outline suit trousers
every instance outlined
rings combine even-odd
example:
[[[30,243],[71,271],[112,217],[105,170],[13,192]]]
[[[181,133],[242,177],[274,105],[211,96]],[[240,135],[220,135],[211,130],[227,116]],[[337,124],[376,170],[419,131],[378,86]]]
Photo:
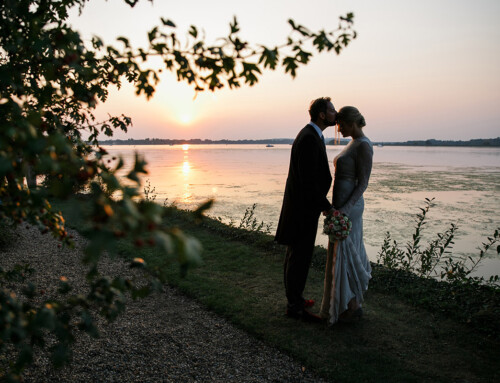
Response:
[[[284,282],[288,303],[287,307],[289,311],[298,312],[304,308],[304,299],[303,294],[312,258],[316,236],[318,221],[317,219],[313,227],[309,226],[306,233],[302,233],[301,237],[296,240],[293,244],[288,245],[284,265]]]

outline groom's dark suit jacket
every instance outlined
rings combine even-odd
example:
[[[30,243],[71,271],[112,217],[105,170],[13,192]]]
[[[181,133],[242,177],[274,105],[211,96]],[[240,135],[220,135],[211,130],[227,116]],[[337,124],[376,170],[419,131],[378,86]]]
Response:
[[[293,143],[288,176],[286,184],[282,208],[275,238],[278,243],[289,245],[296,243],[302,237],[316,234],[318,220],[322,211],[328,210],[332,207],[327,197],[332,181],[325,145],[313,127],[308,124],[299,133]]]

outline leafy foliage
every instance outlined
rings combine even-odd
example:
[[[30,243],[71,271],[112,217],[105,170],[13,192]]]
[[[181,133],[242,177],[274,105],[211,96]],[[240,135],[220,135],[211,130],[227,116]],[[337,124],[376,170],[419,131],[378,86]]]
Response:
[[[253,46],[239,36],[240,28],[236,18],[230,23],[230,33],[215,44],[207,44],[195,26],[190,26],[187,41],[179,41],[174,21],[164,19],[148,33],[149,47],[133,48],[126,37],[117,37],[117,46],[106,45],[95,36],[89,45],[67,24],[68,10],[73,7],[84,7],[89,0],[3,0],[0,4],[0,218],[16,225],[27,223],[37,226],[43,233],[50,233],[65,246],[72,246],[72,240],[66,229],[64,216],[51,206],[54,198],[65,198],[88,184],[91,205],[84,217],[89,244],[85,251],[91,293],[85,297],[68,297],[57,301],[46,300],[41,305],[20,301],[5,285],[1,285],[0,332],[0,351],[5,352],[11,346],[17,350],[17,360],[6,377],[19,380],[23,367],[31,361],[34,345],[44,345],[43,334],[47,331],[56,335],[58,341],[53,351],[54,362],[58,365],[67,362],[75,329],[95,334],[89,307],[97,307],[111,321],[123,309],[123,296],[128,290],[134,297],[146,294],[151,289],[138,289],[125,280],[100,276],[97,262],[104,251],[113,251],[117,241],[128,240],[137,247],[149,246],[157,248],[164,254],[166,267],[175,258],[183,268],[199,261],[200,245],[194,238],[169,225],[161,225],[167,211],[148,198],[141,198],[141,176],[147,173],[145,160],[137,155],[124,183],[117,173],[125,168],[123,159],[109,162],[106,150],[99,145],[99,135],[112,136],[115,130],[127,131],[132,122],[126,115],[110,116],[106,121],[97,121],[94,112],[97,103],[106,101],[110,85],[120,87],[123,81],[133,82],[137,95],[151,97],[159,80],[159,70],[149,66],[151,57],[160,57],[166,70],[176,73],[178,81],[185,81],[199,91],[219,89],[226,85],[232,88],[256,84],[265,69],[274,70],[280,67],[294,78],[299,67],[308,63],[312,54],[309,50],[339,52],[357,36],[352,29],[353,15],[341,16],[336,30],[313,32],[290,20],[292,31],[286,43],[277,47]],[[25,187],[26,174],[45,176],[44,188]],[[130,266],[142,268],[154,277],[161,278],[161,270],[148,268],[141,260],[134,260]],[[69,294],[72,286],[61,280],[61,294]],[[209,201],[197,210],[198,217],[211,205]],[[29,295],[36,295],[36,286],[29,285]],[[139,0],[124,0],[133,7]]]
[[[374,265],[373,279],[370,287],[384,291],[390,291],[405,298],[413,304],[425,307],[433,312],[439,312],[455,318],[496,339],[500,338],[500,328],[498,320],[500,313],[500,287],[498,274],[487,279],[472,275],[491,248],[500,241],[499,228],[481,246],[477,257],[462,257],[455,255],[450,251],[457,226],[453,223],[445,232],[436,234],[436,238],[428,242],[425,248],[421,248],[422,233],[427,223],[426,216],[434,200],[425,198],[425,205],[416,216],[415,231],[403,250],[388,232],[378,256],[377,265]],[[500,245],[495,249],[500,255]]]
[[[243,229],[250,231],[261,232],[268,234],[271,232],[271,224],[265,224],[263,220],[259,223],[255,215],[255,210],[257,205],[255,202],[252,206],[246,209],[244,215],[241,220],[238,228]]]
[[[482,243],[478,257],[461,257],[451,254],[451,248],[457,227],[453,222],[445,232],[436,234],[436,238],[428,243],[423,250],[420,243],[422,236],[422,232],[426,224],[426,216],[433,203],[434,199],[425,198],[425,208],[420,208],[421,213],[416,215],[416,225],[412,240],[407,242],[405,249],[400,248],[396,240],[392,240],[388,231],[378,257],[378,263],[390,269],[400,269],[427,278],[433,277],[456,283],[469,284],[488,284],[500,289],[498,283],[500,279],[498,275],[492,276],[487,280],[483,277],[471,276],[490,249],[500,241],[500,227],[496,229],[492,237],[487,237],[487,241]],[[500,246],[496,246],[497,254],[500,254]]]
[[[232,240],[242,240],[262,249],[273,251],[280,245],[273,241],[274,237],[270,235],[272,225],[256,218],[255,211],[258,205],[254,203],[251,207],[247,207],[242,217],[238,223],[233,217],[229,217],[229,221],[225,220],[221,217],[206,217],[201,221],[197,221],[204,227],[212,231],[222,237]],[[186,212],[174,207],[170,207],[174,209],[176,215],[181,217]]]

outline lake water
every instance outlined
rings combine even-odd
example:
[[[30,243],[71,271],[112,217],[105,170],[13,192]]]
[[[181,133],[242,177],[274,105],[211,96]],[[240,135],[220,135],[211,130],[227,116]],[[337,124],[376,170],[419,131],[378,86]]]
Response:
[[[451,222],[458,225],[453,253],[461,256],[478,254],[477,246],[500,225],[500,148],[418,147],[374,147],[374,164],[369,186],[365,194],[364,232],[367,251],[371,260],[375,261],[387,231],[401,244],[412,238],[415,216],[424,205],[424,198],[435,198],[435,207],[428,213],[427,239],[433,238],[432,234],[446,230]],[[132,164],[135,152],[142,154],[147,160],[149,173],[144,179],[149,181],[159,203],[174,203],[180,207],[193,209],[209,198],[215,199],[215,204],[207,214],[239,223],[246,209],[257,203],[255,214],[258,220],[271,224],[273,234],[279,217],[290,156],[291,145],[276,145],[270,149],[262,145],[176,145],[124,146],[105,146],[111,155],[122,155],[128,164]],[[493,250],[479,271],[483,275],[500,274],[500,261]],[[327,150],[333,175],[332,160],[343,147],[329,146]],[[317,244],[327,247],[327,237],[318,232]]]

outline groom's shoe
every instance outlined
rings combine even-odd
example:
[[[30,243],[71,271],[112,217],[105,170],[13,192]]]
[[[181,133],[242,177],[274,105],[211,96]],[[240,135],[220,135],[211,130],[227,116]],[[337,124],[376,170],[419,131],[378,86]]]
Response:
[[[304,309],[303,311],[302,309],[302,320],[308,322],[315,323],[319,323],[323,322],[323,319],[319,316],[308,311]]]
[[[311,299],[305,299],[304,302],[304,308],[308,308],[314,306],[315,302],[315,300]]]
[[[324,322],[322,318],[304,309],[297,311],[287,310],[286,313],[286,316],[291,317],[289,318],[304,320],[302,321],[313,323],[319,323]]]

